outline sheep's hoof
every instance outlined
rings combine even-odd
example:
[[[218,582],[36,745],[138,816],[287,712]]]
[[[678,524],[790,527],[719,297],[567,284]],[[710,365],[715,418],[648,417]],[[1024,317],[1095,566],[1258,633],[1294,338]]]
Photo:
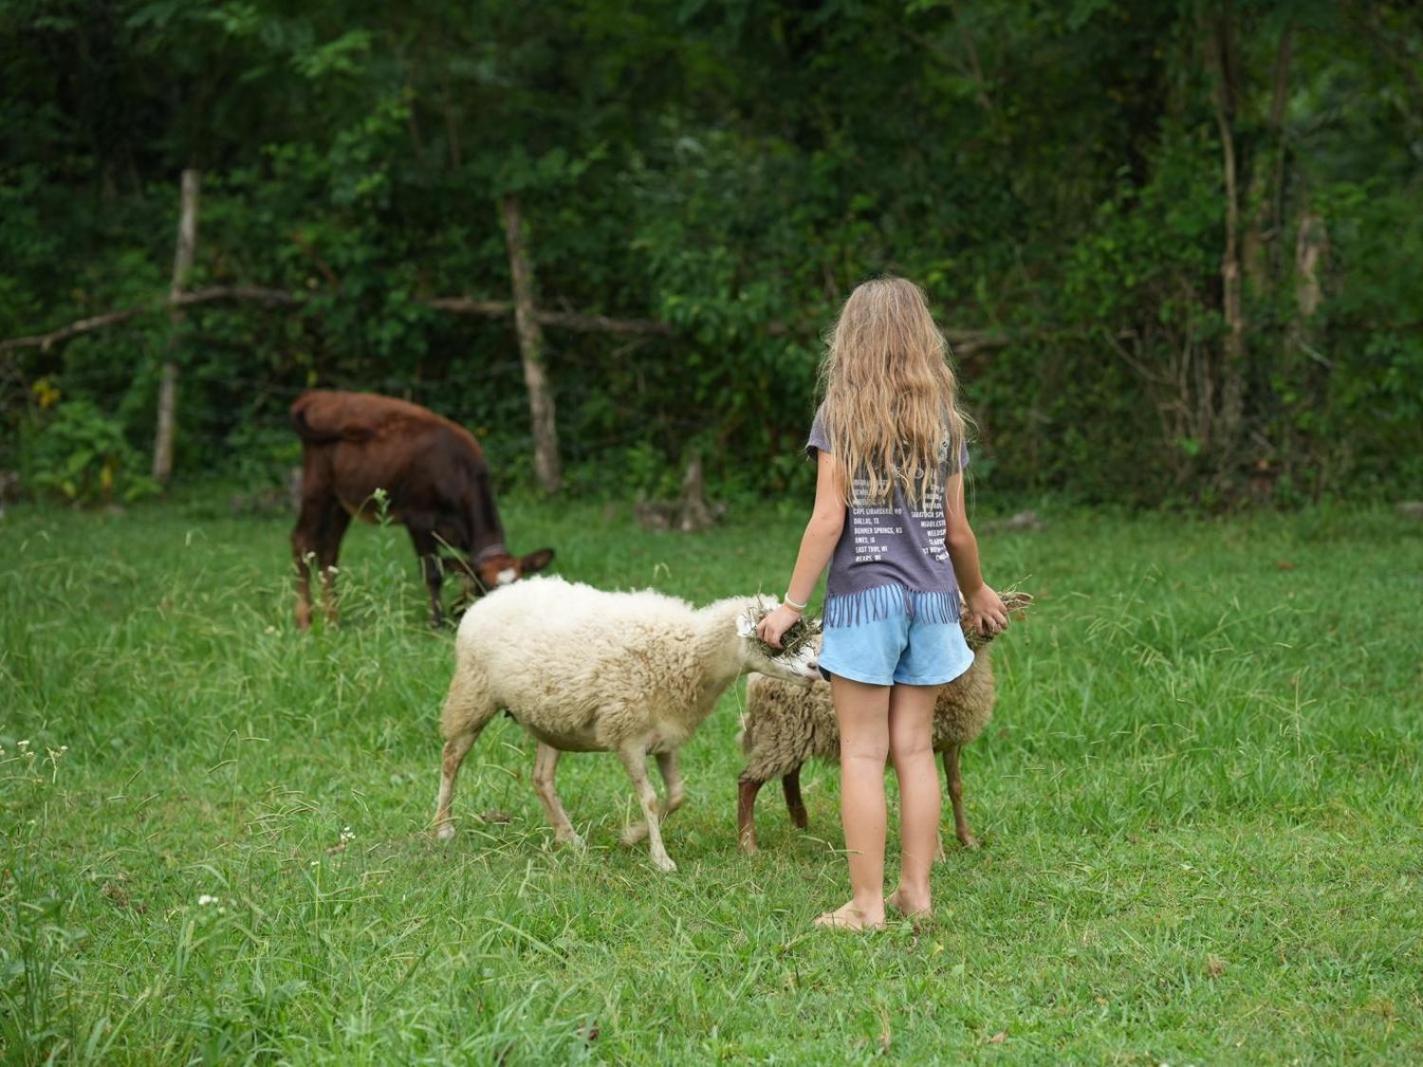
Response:
[[[447,822],[438,827],[436,834],[437,839],[442,842],[447,842],[451,840],[455,837],[455,828],[452,823]]]
[[[675,862],[670,859],[666,854],[660,856],[656,855],[652,855],[652,861],[654,866],[663,873],[674,873],[677,869]]]
[[[743,837],[739,842],[742,853],[748,855],[756,855],[760,850],[754,837]]]
[[[971,833],[965,833],[959,837],[960,842],[965,849],[970,850],[978,850],[980,847],[980,843],[976,837]]]
[[[634,845],[641,842],[647,837],[648,829],[646,822],[639,822],[627,826],[622,833],[620,840],[624,846]]]
[[[575,832],[571,830],[565,833],[555,833],[555,844],[567,846],[580,851],[586,849],[586,843],[584,839]]]

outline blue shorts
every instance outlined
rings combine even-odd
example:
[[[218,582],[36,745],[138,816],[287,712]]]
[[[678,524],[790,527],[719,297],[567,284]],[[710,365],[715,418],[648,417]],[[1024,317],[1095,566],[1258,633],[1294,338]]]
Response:
[[[893,617],[850,625],[825,628],[819,662],[822,674],[827,678],[832,674],[855,681],[875,685],[905,684],[931,686],[944,684],[960,676],[972,665],[973,657],[958,623],[932,623],[898,615]]]

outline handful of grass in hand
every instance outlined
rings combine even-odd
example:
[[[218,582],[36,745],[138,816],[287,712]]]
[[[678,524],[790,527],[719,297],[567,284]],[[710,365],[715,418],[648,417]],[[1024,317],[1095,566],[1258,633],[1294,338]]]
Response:
[[[808,617],[801,616],[781,637],[781,647],[777,649],[763,641],[757,636],[752,636],[770,657],[792,656],[822,633],[822,622],[820,616]],[[776,605],[763,603],[754,615],[754,620],[757,626]]]

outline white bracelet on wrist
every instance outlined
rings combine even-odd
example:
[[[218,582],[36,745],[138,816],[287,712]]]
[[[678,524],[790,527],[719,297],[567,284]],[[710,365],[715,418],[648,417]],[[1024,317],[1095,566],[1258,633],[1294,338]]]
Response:
[[[808,605],[808,601],[805,603],[797,603],[787,593],[783,600],[784,604],[799,612],[803,612]]]

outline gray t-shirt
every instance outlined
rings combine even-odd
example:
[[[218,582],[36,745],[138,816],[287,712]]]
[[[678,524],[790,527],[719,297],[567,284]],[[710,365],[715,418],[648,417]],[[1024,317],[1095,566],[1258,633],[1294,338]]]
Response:
[[[968,465],[967,445],[961,445],[957,463],[949,458],[947,446],[920,508],[913,508],[898,485],[887,505],[853,504],[847,508],[847,520],[831,559],[822,622],[827,627],[847,626],[906,614],[924,622],[953,623],[959,620],[960,600],[956,579],[945,542],[946,524],[943,494],[948,478]],[[813,459],[818,451],[830,451],[821,410],[817,413],[805,448]],[[852,499],[863,500],[867,493],[867,479],[861,475],[852,481]]]

